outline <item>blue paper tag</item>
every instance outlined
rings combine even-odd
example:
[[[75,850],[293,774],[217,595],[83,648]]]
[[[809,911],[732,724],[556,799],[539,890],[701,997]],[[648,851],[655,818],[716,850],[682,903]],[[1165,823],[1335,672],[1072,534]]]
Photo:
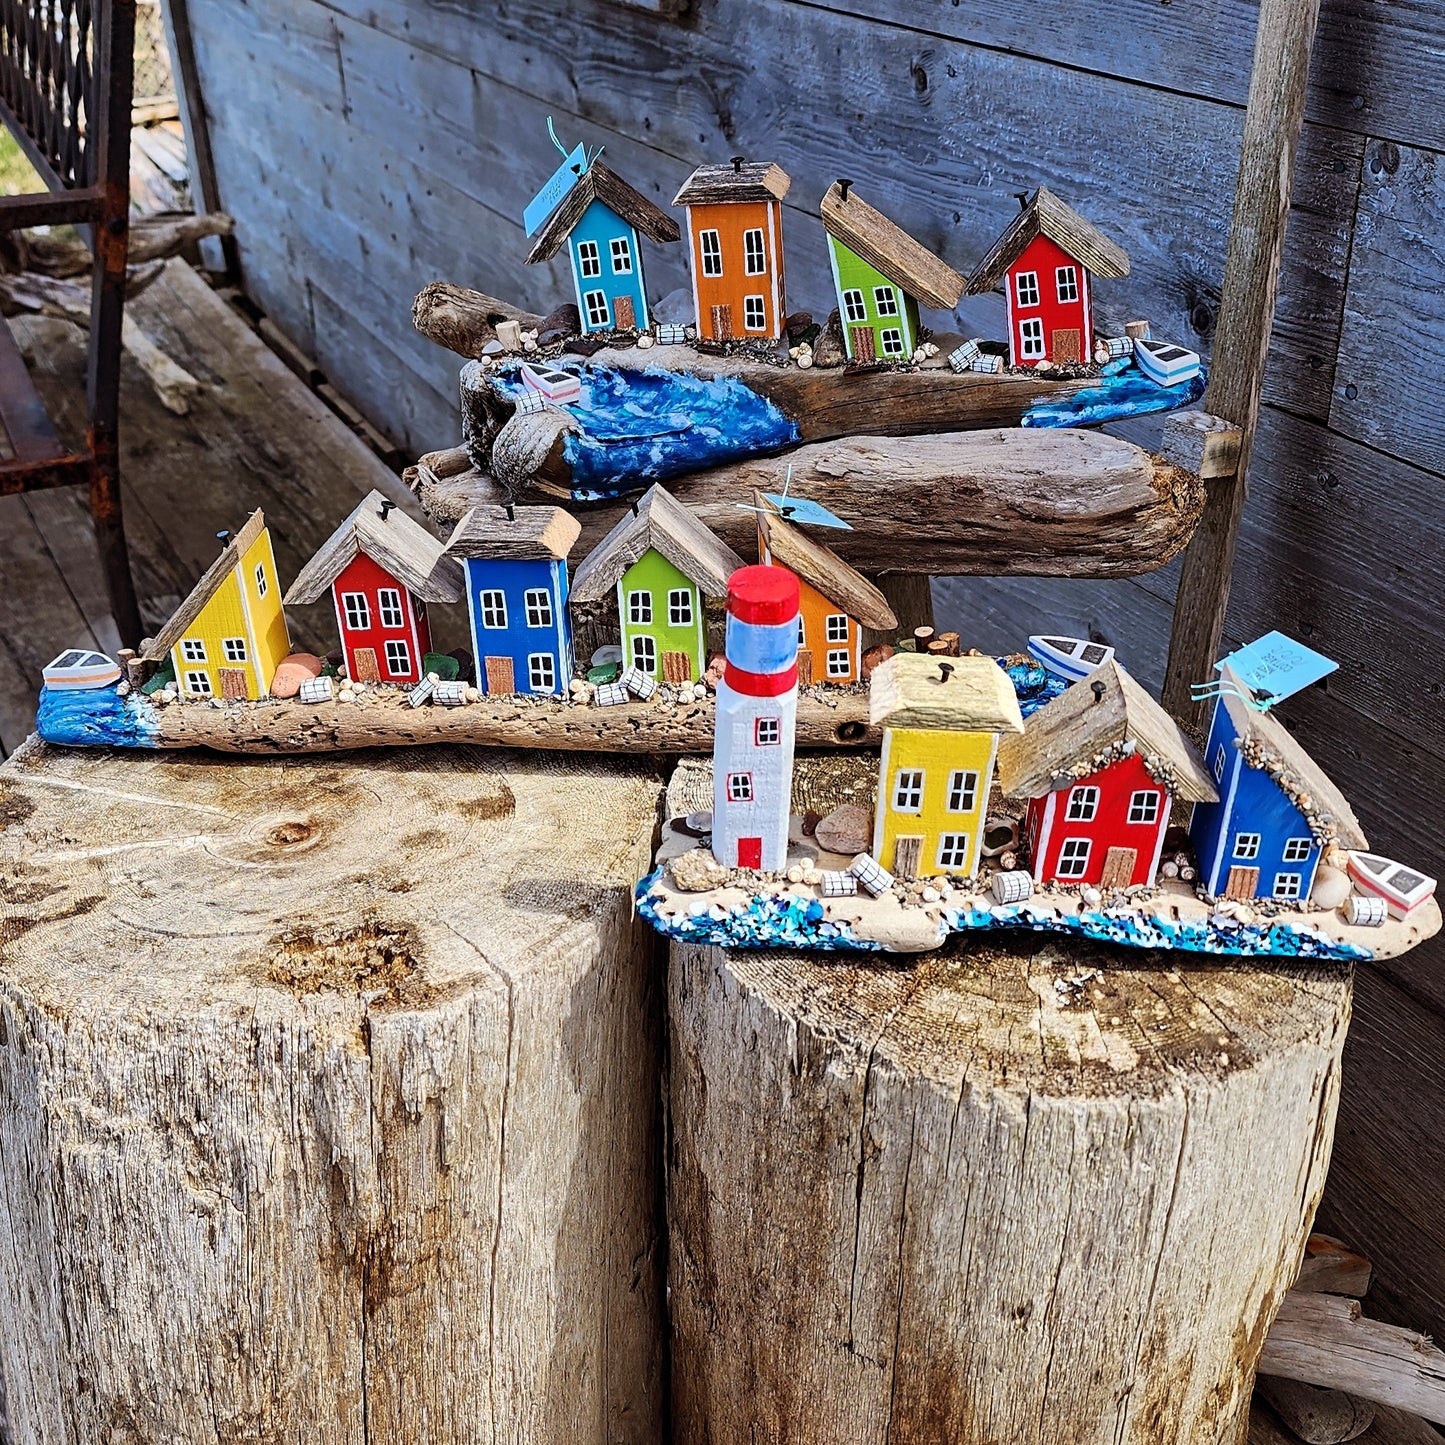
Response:
[[[1226,666],[1250,689],[1261,704],[1271,706],[1301,691],[1336,670],[1338,663],[1277,631],[1272,631],[1237,651],[1215,666],[1217,671]]]
[[[785,520],[797,524],[814,525],[852,531],[851,525],[817,502],[812,500],[781,494],[762,493],[766,499]]]
[[[579,181],[586,168],[585,146],[579,144],[526,207],[523,217],[525,233],[529,238],[544,224]]]

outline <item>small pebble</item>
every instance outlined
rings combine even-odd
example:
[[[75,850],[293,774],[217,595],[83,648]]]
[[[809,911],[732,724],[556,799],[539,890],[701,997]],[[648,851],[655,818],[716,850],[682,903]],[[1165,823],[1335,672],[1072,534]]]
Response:
[[[1081,897],[1084,903],[1090,906],[1096,906],[1102,902],[1102,894],[1099,889],[1091,886],[1083,889]]]
[[[651,333],[643,332],[638,336],[636,344],[639,349],[649,349],[655,345],[655,338]]]
[[[925,903],[931,903],[940,901],[941,895],[937,888],[931,886],[927,886],[922,889],[921,897]]]

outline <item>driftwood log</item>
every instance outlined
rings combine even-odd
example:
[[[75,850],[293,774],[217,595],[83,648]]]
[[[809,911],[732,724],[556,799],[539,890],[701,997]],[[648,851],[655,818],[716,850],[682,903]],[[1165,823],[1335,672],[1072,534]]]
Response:
[[[1260,1374],[1255,1389],[1293,1434],[1306,1445],[1343,1445],[1363,1434],[1374,1422],[1376,1415],[1375,1403],[1337,1390],[1323,1388],[1284,1378]]]
[[[1227,1445],[1243,1439],[1255,1358],[1301,1255],[1329,1155],[1351,985],[1347,966],[1272,969],[1134,955],[1126,968],[1105,948],[1039,942],[947,949],[900,968],[896,963],[674,947],[668,976],[671,1025],[669,1205],[674,1422],[679,1445],[788,1440],[789,1445],[995,1445]]]
[[[65,753],[28,743],[0,775],[0,1240],[0,1352],[12,1442],[421,1441],[442,1445],[567,1445],[660,1439],[663,1422],[658,1178],[660,1013],[649,934],[632,920],[631,883],[648,865],[660,780],[646,764],[457,749],[364,758],[234,762]]]

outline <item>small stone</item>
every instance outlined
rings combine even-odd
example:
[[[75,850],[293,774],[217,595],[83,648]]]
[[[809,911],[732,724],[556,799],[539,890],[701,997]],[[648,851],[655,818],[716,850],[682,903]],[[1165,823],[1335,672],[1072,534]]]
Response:
[[[1352,882],[1348,874],[1335,866],[1321,862],[1317,869],[1309,901],[1315,908],[1331,911],[1343,905],[1352,891]]]
[[[922,890],[921,894],[922,900],[926,903],[931,903],[940,901],[941,895],[938,889],[932,886],[925,886]]]
[[[875,668],[894,655],[895,650],[890,644],[880,644],[866,650],[863,654],[861,660],[861,679],[866,682],[870,679]]]
[[[689,830],[699,835],[712,832],[713,816],[711,811],[703,810],[690,813],[686,815],[685,822]]]
[[[858,804],[843,804],[820,820],[814,832],[818,846],[829,852],[849,856],[865,852],[871,846],[872,818],[868,810]]]
[[[698,682],[693,685],[692,694],[695,700],[705,700],[708,690],[705,684]]]
[[[1255,910],[1246,905],[1242,905],[1237,908],[1235,915],[1236,919],[1241,923],[1248,924],[1252,924],[1258,921],[1258,915]]]
[[[675,886],[683,891],[704,892],[724,885],[729,874],[708,849],[694,848],[674,859],[668,866]]]
[[[271,696],[280,699],[295,697],[306,680],[321,675],[323,666],[321,659],[311,654],[296,653],[287,657],[278,665],[274,674],[270,691]]]
[[[466,703],[471,704],[479,702],[481,697],[480,691],[476,688],[472,686],[467,686],[463,692],[463,696]]]
[[[355,680],[351,685],[354,692],[359,694],[364,692],[367,688],[368,684],[359,680]]]
[[[1178,877],[1180,870],[1179,864],[1172,860],[1162,863],[1160,871],[1163,876],[1169,878],[1174,878]]]
[[[810,886],[816,887],[822,884],[823,878],[822,871],[816,868],[812,868],[805,871],[803,878],[803,882]]]
[[[651,349],[656,343],[655,338],[651,333],[643,332],[638,336],[636,344],[639,349]]]
[[[117,685],[117,695],[121,697],[128,696],[132,689],[130,683],[123,679]]]
[[[1102,901],[1102,894],[1098,888],[1090,886],[1083,889],[1081,896],[1084,903],[1092,907],[1098,906]]]

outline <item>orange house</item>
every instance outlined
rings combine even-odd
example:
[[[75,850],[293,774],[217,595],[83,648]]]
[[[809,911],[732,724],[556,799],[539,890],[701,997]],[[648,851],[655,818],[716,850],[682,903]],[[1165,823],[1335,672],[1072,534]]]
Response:
[[[686,208],[692,260],[693,290],[699,339],[718,341],[753,338],[773,341],[780,337],[785,314],[781,202],[789,190],[790,178],[774,163],[747,163],[739,156],[728,165],[702,165],[693,172],[672,203]]]
[[[754,495],[758,510],[760,560],[766,565],[780,565],[796,574],[800,585],[799,644],[798,662],[799,684],[828,683],[839,686],[861,681],[862,633],[864,628],[890,633],[899,625],[882,592],[833,552],[787,520],[759,492]]]

